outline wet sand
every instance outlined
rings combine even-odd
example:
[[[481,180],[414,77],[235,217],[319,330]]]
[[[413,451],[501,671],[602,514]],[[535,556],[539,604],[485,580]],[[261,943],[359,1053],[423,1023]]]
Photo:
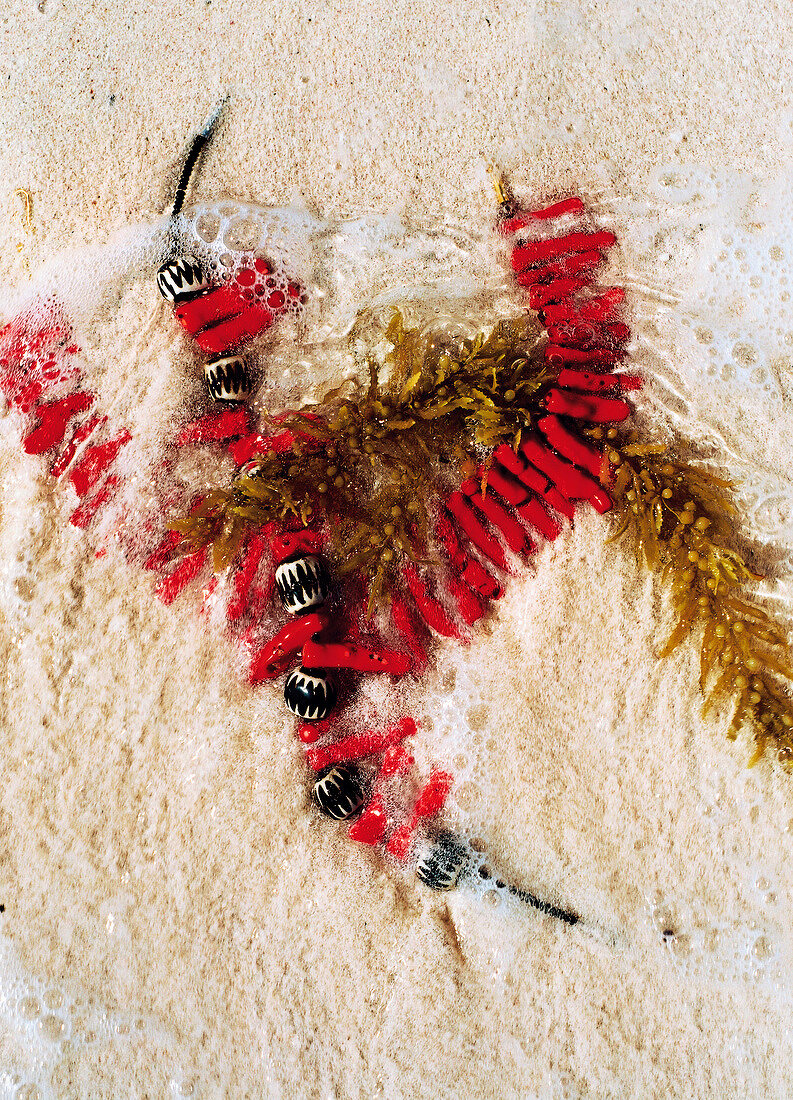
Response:
[[[696,647],[656,661],[670,613],[625,547],[604,545],[604,521],[588,513],[511,586],[491,625],[465,650],[446,642],[410,701],[424,721],[420,752],[451,765],[462,781],[448,813],[484,839],[506,875],[618,934],[615,943],[474,893],[429,894],[310,813],[300,750],[276,689],[251,693],[219,627],[198,619],[195,595],[166,608],[153,599],[150,580],[67,524],[73,502],[52,488],[39,461],[21,455],[17,421],[0,420],[1,658],[5,673],[0,761],[0,933],[0,1086],[8,1096],[107,1097],[785,1097],[791,1094],[791,781],[766,762],[747,771],[747,744],[726,741],[727,714],[701,718]],[[185,3],[175,6],[18,2],[0,21],[0,93],[5,101],[0,230],[8,286],[65,248],[104,242],[120,226],[160,215],[186,137],[227,87],[233,99],[201,173],[200,196],[302,204],[326,216],[372,211],[486,227],[493,215],[484,162],[498,161],[519,193],[541,200],[567,190],[582,194],[621,238],[612,278],[629,286],[638,368],[656,378],[646,400],[667,403],[672,381],[685,393],[690,434],[729,440],[729,460],[758,471],[748,515],[767,529],[777,594],[788,608],[786,521],[765,514],[789,506],[789,388],[786,226],[793,108],[788,76],[792,26],[774,5],[658,5],[652,14],[624,4],[371,5]],[[150,314],[151,299],[126,297],[118,344]],[[106,361],[105,393],[125,385],[137,365],[121,354]],[[32,230],[23,229],[17,187],[33,192]],[[168,335],[155,362],[168,369]]]

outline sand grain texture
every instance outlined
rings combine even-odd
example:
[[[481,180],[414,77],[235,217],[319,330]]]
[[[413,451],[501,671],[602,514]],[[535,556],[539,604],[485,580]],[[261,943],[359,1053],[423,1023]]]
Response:
[[[624,547],[603,545],[603,520],[584,513],[572,533],[538,555],[536,571],[514,581],[492,624],[466,651],[446,643],[415,695],[428,760],[454,746],[467,786],[452,809],[486,839],[507,874],[621,934],[615,945],[459,892],[440,899],[384,871],[378,859],[308,813],[303,764],[276,690],[251,694],[220,631],[198,620],[195,595],[165,609],[152,598],[150,582],[111,554],[97,561],[85,535],[67,525],[69,505],[20,450],[16,421],[0,421],[0,566],[5,593],[0,614],[2,749],[0,753],[0,928],[6,941],[0,1035],[1,1096],[114,1097],[781,1097],[791,1096],[791,782],[766,763],[746,771],[746,746],[725,741],[726,715],[702,721],[693,646],[660,665],[654,657],[669,613]],[[724,214],[748,234],[753,188],[770,204],[790,172],[792,22],[781,4],[473,3],[176,2],[168,5],[14,0],[0,17],[0,87],[5,125],[0,157],[0,242],[9,286],[60,249],[104,241],[115,228],[160,214],[184,138],[227,87],[234,99],[203,168],[200,193],[282,204],[296,198],[327,215],[371,210],[485,226],[492,214],[483,160],[497,159],[523,195],[585,194],[624,242],[613,271],[630,286],[640,369],[659,357],[686,378],[710,424],[740,431],[744,456],[783,480],[790,464],[788,362],[758,345],[759,366],[780,382],[772,395],[759,383],[744,397],[725,372],[708,382],[708,343],[675,320],[719,257],[719,221],[700,222],[697,189],[678,203],[658,197],[664,166],[693,166],[744,197]],[[759,341],[764,317],[749,306],[715,322]],[[15,187],[33,191],[35,234],[23,233]],[[143,323],[149,304],[124,299],[125,324]],[[127,380],[129,363],[108,362],[108,384]],[[737,265],[732,276],[737,298],[753,274]],[[766,222],[784,237],[783,212],[771,210]],[[40,1006],[24,1023],[24,995]],[[17,553],[30,561],[21,581]]]

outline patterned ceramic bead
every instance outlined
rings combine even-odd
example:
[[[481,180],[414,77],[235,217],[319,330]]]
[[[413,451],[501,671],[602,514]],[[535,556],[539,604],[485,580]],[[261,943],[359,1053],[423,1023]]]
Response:
[[[316,781],[313,790],[314,800],[322,813],[336,820],[345,820],[359,811],[365,801],[365,793],[358,770],[347,766],[333,766]]]
[[[337,690],[334,680],[324,670],[299,668],[291,672],[287,678],[284,688],[284,697],[287,705],[292,712],[305,721],[319,721],[329,716],[337,699]]]
[[[252,382],[250,373],[243,359],[237,356],[233,356],[215,360],[205,364],[204,372],[210,395],[214,399],[220,401],[243,401],[250,397],[252,390]]]
[[[234,473],[234,481],[244,477],[254,477],[258,476],[261,468],[261,461],[258,459],[249,459]]]
[[[444,832],[428,839],[418,858],[416,869],[417,877],[427,886],[436,890],[446,890],[453,887],[470,858],[468,848],[459,838],[448,832]]]
[[[327,572],[322,560],[312,554],[281,563],[276,569],[275,578],[281,600],[288,611],[295,614],[300,614],[323,603],[326,599],[329,591],[329,580]]]
[[[212,286],[211,281],[204,276],[198,260],[193,255],[186,255],[163,265],[157,272],[157,283],[162,297],[173,304],[177,304],[197,295]]]

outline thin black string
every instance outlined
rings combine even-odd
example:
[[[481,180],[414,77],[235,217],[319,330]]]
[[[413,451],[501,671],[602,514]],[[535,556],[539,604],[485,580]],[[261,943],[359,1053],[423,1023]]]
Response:
[[[228,93],[221,101],[211,115],[200,132],[195,137],[188,152],[177,186],[171,213],[172,218],[177,216],[183,207],[190,181],[204,148],[210,141],[223,108],[228,98]]]
[[[540,899],[528,892],[509,885],[507,887],[509,892],[524,902],[544,913],[550,916],[560,920],[572,926],[578,923],[580,918],[575,914],[569,911],[564,910]]]
[[[529,892],[521,889],[496,877],[494,884],[497,889],[505,889],[513,896],[543,913],[560,920],[571,926],[576,925],[580,920],[579,916],[571,911],[567,911],[541,899]],[[492,875],[488,868],[483,866],[478,869],[480,877],[486,879],[493,879]]]
[[[208,139],[204,134],[198,134],[193,141],[183,168],[176,190],[171,214],[172,218],[179,214],[184,204],[191,176],[203,149]]]

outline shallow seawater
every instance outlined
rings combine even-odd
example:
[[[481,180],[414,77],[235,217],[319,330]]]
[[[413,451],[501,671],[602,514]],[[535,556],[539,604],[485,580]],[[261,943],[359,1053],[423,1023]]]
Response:
[[[629,982],[638,973],[674,996],[766,997],[774,1013],[787,1014],[793,994],[785,822],[793,820],[783,779],[767,770],[747,771],[702,720],[697,702],[677,700],[652,669],[652,594],[603,547],[594,521],[586,519],[564,547],[545,548],[527,577],[516,578],[496,621],[467,649],[445,642],[426,681],[405,689],[370,683],[362,698],[362,712],[413,707],[423,720],[415,751],[420,767],[439,761],[457,777],[447,817],[479,853],[479,866],[445,902],[439,921],[496,1004],[515,999],[531,942]],[[103,248],[58,258],[25,289],[0,297],[0,313],[9,314],[30,294],[59,298],[77,326],[85,374],[98,394],[100,411],[133,430],[123,507],[144,514],[162,508],[154,470],[185,406],[197,409],[201,391],[198,360],[158,299],[153,274],[174,239],[218,270],[232,273],[254,256],[272,263],[278,285],[300,284],[306,295],[256,349],[261,381],[257,399],[262,410],[294,404],[361,370],[362,355],[397,304],[426,323],[475,328],[519,308],[495,235],[450,225],[424,227],[377,215],[330,221],[302,212],[228,200],[197,204],[172,225],[132,227]],[[600,196],[599,219],[618,228],[623,252],[611,261],[610,277],[629,287],[635,366],[648,376],[646,419],[677,428],[741,478],[747,530],[772,563],[763,592],[790,616],[793,568],[793,499],[784,422],[789,410],[793,332],[787,309],[793,257],[785,231],[793,190],[671,164],[657,171],[648,197]],[[24,972],[10,935],[0,938],[0,1099],[39,1100],[58,1095],[59,1073],[82,1053],[145,1049],[156,1061],[161,1095],[202,1097],[221,1094],[193,1060],[193,1046],[151,1013],[81,997],[79,970],[58,983]],[[161,669],[131,682],[126,721],[139,710],[135,737],[155,760],[145,798],[171,790],[183,814],[238,823],[257,812],[256,794],[224,811],[216,780],[249,767],[267,778],[280,768],[290,779],[300,766],[268,694],[239,703],[247,688],[201,678],[196,660],[188,683],[200,693],[169,748],[144,741],[166,690]],[[68,678],[94,675],[92,652],[61,653],[63,668],[49,671],[39,662],[28,616],[40,590],[38,555],[51,536],[53,503],[37,460],[27,459],[6,484],[0,603],[32,697],[51,698]],[[593,561],[636,612],[639,673],[612,686],[598,681],[599,639],[581,640],[593,616],[613,614],[603,628],[615,677],[632,659],[624,622],[603,595],[588,596]],[[411,958],[420,958],[438,927],[409,922],[394,900],[394,924],[408,929],[396,952],[401,965],[380,1017],[380,1042],[399,1029],[413,1001]],[[117,872],[94,920],[118,960],[140,948],[133,883]],[[225,643],[210,599],[200,620],[198,592],[177,607],[170,630],[183,640],[205,631],[217,649]],[[109,578],[107,628],[123,653],[137,645],[135,617]],[[583,925],[567,930],[521,904],[499,880],[578,911]],[[84,535],[62,535],[68,566],[82,577],[88,559],[103,542],[109,521]],[[351,863],[344,835],[320,843],[312,822],[299,827],[301,844],[323,844],[339,874],[376,874]],[[198,454],[179,469],[185,482],[224,481],[230,469]],[[647,762],[633,729],[639,721],[668,722],[669,760],[663,760],[660,733]],[[561,1069],[550,1071],[540,1096],[586,1095]],[[278,1080],[279,1036],[256,1054],[263,1072]],[[389,864],[385,876],[406,895],[416,897],[412,876]],[[224,707],[247,713],[249,729],[224,730]],[[100,957],[104,947],[78,947],[81,913],[68,913],[76,950]],[[175,906],[180,915],[191,907],[189,867]],[[295,820],[308,821],[299,792],[287,808]],[[686,822],[693,822],[691,866],[685,866]],[[165,779],[157,775],[157,752],[165,754],[172,770]],[[279,837],[278,859],[289,867],[290,843]],[[580,694],[590,700],[586,729],[580,721]],[[19,429],[9,416],[1,427],[7,440]],[[735,1056],[748,1074],[749,1045]],[[519,1044],[515,1062],[531,1059]]]

